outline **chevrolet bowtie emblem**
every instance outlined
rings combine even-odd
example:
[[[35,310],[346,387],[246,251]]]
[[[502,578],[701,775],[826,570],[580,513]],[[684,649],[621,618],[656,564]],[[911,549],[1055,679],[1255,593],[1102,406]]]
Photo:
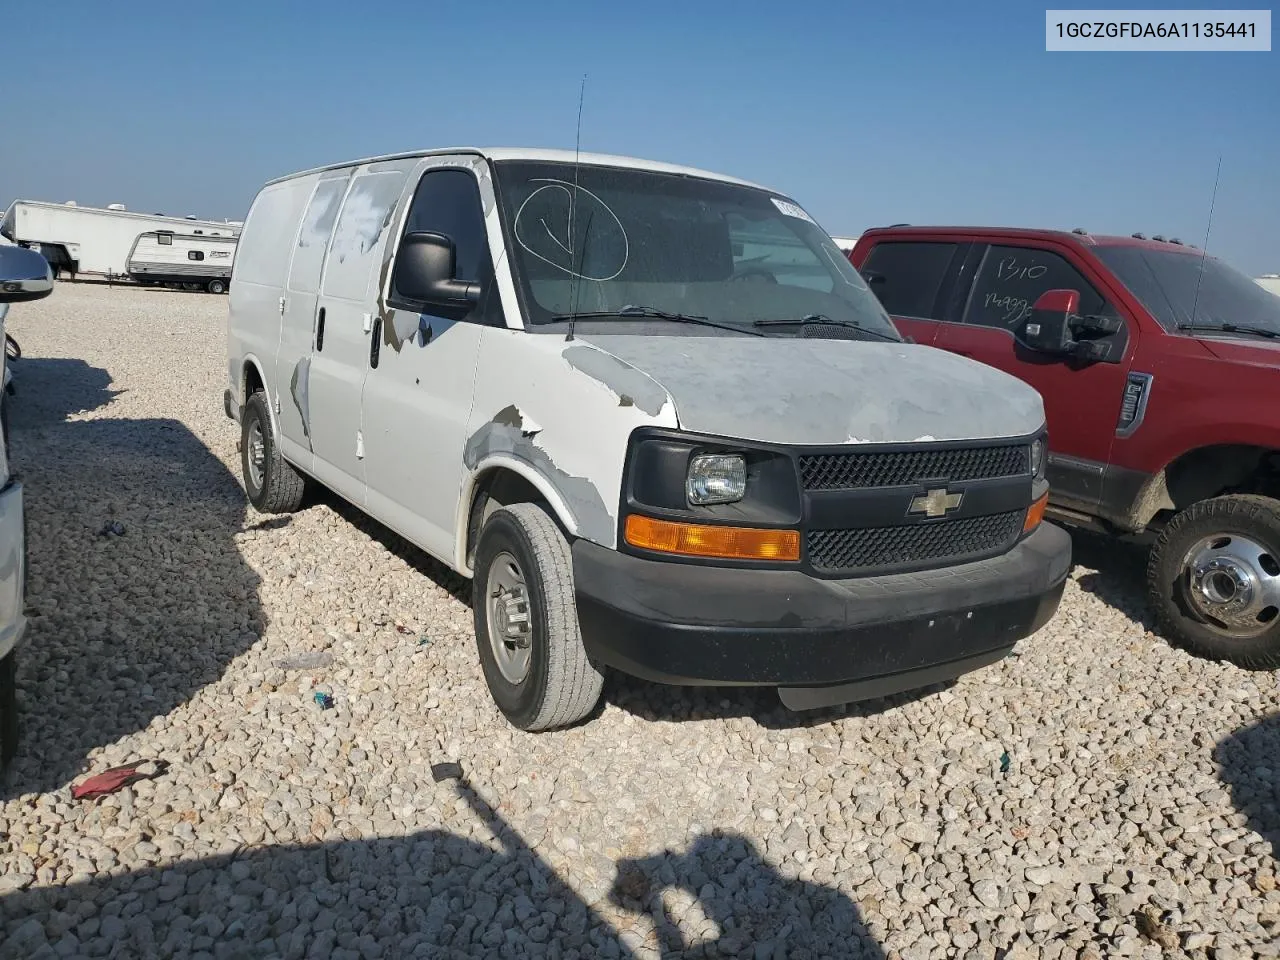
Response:
[[[911,514],[924,514],[930,518],[941,517],[960,506],[963,497],[963,493],[950,493],[944,488],[930,490],[924,495],[913,498],[908,511]]]

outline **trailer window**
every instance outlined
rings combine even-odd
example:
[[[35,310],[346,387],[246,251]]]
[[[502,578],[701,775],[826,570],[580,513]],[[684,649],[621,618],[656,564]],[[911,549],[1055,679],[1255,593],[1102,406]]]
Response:
[[[205,255],[203,251],[195,250],[190,250],[187,255],[189,260],[198,261],[202,261],[205,259]]]
[[[172,245],[174,235],[166,233],[159,233],[157,236],[157,243],[161,245]]]

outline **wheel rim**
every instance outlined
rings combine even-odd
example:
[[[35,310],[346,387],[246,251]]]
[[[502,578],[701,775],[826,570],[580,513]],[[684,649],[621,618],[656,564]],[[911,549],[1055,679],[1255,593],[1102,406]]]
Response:
[[[265,463],[265,443],[261,421],[255,417],[249,424],[246,446],[246,462],[248,478],[252,487],[256,490],[260,490],[262,486]]]
[[[1203,538],[1190,549],[1184,558],[1185,590],[1190,606],[1206,623],[1231,636],[1243,638],[1255,636],[1270,628],[1280,611],[1280,562],[1271,551],[1248,537],[1223,533]]]
[[[502,551],[494,559],[489,569],[486,586],[486,609],[489,640],[496,664],[504,679],[513,684],[522,683],[529,671],[531,644],[529,591],[522,571],[514,555]]]

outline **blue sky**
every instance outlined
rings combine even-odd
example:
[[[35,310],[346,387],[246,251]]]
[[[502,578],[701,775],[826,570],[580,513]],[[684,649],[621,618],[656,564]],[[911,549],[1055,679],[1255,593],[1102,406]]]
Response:
[[[792,194],[836,236],[887,223],[993,223],[1171,235],[1202,244],[1218,155],[1223,167],[1209,248],[1251,274],[1280,271],[1280,53],[1070,54],[1044,52],[1044,6],[1024,3],[647,2],[642,4],[414,2],[410,0],[178,3],[61,0],[56,18],[31,17],[5,40],[3,146],[0,150],[0,204],[16,196],[213,217],[241,217],[262,181],[309,166],[416,147],[467,144],[573,147],[579,80],[587,73],[582,148],[690,164],[756,180]]]

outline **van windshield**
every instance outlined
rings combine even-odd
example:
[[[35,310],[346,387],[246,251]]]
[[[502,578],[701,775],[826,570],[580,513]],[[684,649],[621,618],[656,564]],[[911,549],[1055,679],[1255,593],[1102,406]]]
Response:
[[[663,172],[588,165],[549,162],[501,161],[494,164],[511,266],[529,321],[547,330],[567,325],[569,316],[591,314],[590,323],[635,333],[638,317],[651,326],[659,312],[693,317],[746,333],[789,333],[789,328],[768,323],[815,318],[868,330],[869,339],[901,339],[875,295],[826,233],[794,201],[752,187]],[[711,332],[704,326],[686,326],[681,332]]]
[[[1280,299],[1244,274],[1217,258],[1182,252],[1153,250],[1145,247],[1115,245],[1097,247],[1097,254],[1165,329],[1171,331],[1193,325],[1197,328],[1226,325],[1257,327],[1280,335]]]

